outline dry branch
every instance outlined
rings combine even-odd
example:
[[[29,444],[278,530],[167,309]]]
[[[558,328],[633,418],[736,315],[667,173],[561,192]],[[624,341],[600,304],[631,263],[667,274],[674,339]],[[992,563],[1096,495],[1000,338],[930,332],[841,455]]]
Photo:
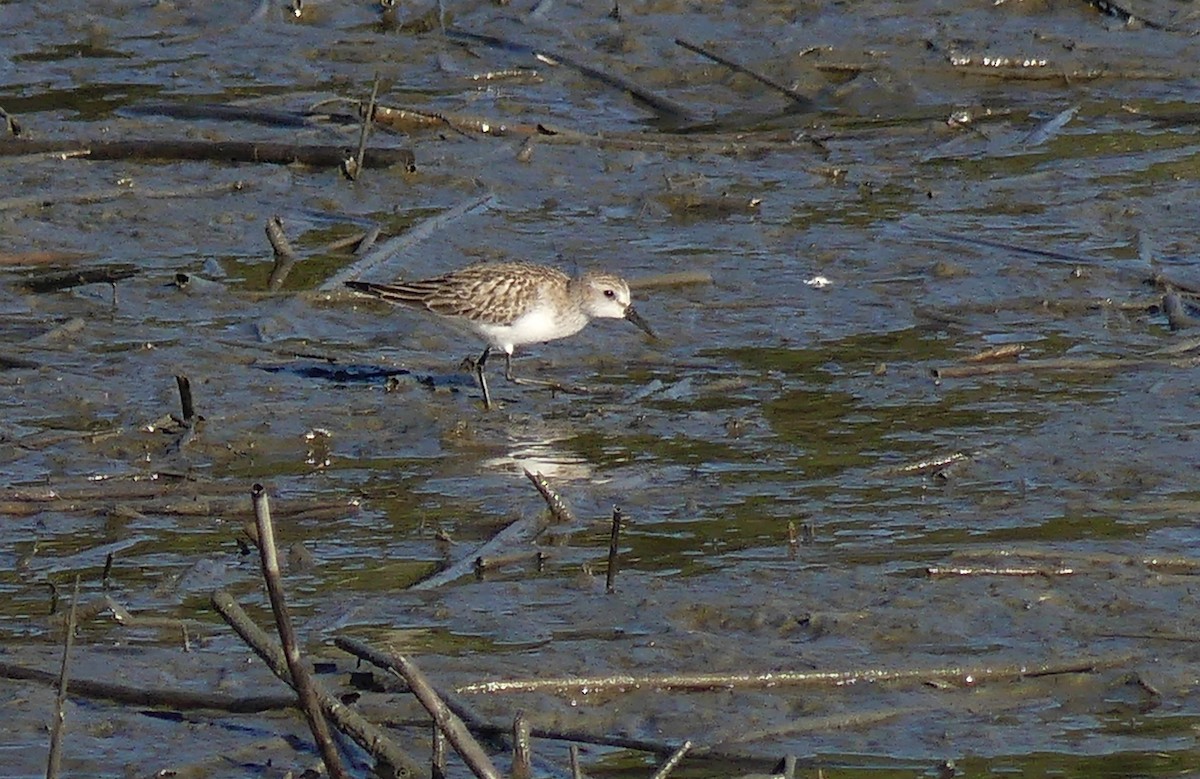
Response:
[[[960,667],[921,669],[866,669],[846,671],[780,672],[749,674],[686,674],[651,676],[614,675],[607,677],[573,677],[495,681],[464,685],[455,689],[460,694],[532,692],[539,691],[564,692],[586,688],[592,693],[608,690],[650,689],[699,691],[717,689],[753,689],[796,686],[839,685],[863,682],[890,682],[942,680],[954,684],[979,684],[990,681],[1005,681],[1067,673],[1090,673],[1102,668],[1118,666],[1129,661],[1129,654],[1086,658],[1062,663],[1030,664],[1014,664],[1002,666]]]

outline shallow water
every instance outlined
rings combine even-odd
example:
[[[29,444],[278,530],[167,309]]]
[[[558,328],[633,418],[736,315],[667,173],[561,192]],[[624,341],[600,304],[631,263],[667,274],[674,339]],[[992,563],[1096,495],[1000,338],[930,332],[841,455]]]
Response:
[[[1197,366],[1164,363],[933,380],[930,373],[990,346],[1025,344],[1021,359],[1145,357],[1196,335],[1169,331],[1151,269],[1195,284],[1195,204],[1194,36],[1113,20],[1070,3],[621,4],[620,13],[559,0],[533,14],[529,5],[449,7],[456,27],[528,43],[622,74],[718,126],[684,133],[620,91],[527,56],[404,29],[423,9],[403,8],[390,26],[369,5],[308,4],[298,21],[279,7],[230,4],[0,4],[0,103],[33,138],[271,140],[356,146],[358,127],[325,123],[293,129],[164,117],[146,106],[222,102],[283,110],[365,97],[379,72],[383,105],[671,141],[667,147],[539,141],[518,161],[523,136],[488,137],[443,129],[403,137],[376,129],[374,143],[413,148],[418,171],[370,170],[352,184],[335,171],[293,166],[1,158],[8,190],[0,198],[0,354],[38,364],[1,370],[0,660],[57,669],[49,582],[65,596],[76,573],[88,602],[107,592],[137,616],[188,620],[194,652],[180,653],[177,630],[95,618],[81,627],[73,676],[157,687],[280,691],[209,607],[209,592],[226,586],[261,619],[267,616],[254,558],[239,548],[254,481],[269,485],[282,542],[294,551],[288,595],[311,652],[352,668],[330,639],[348,634],[413,655],[441,685],[541,676],[1031,666],[1099,657],[1100,671],[998,684],[871,683],[742,691],[471,696],[471,702],[500,720],[523,708],[539,726],[719,747],[773,761],[788,753],[821,762],[827,775],[926,776],[950,758],[961,775],[1175,776],[1194,765],[1196,619]],[[527,259],[626,275],[658,342],[619,322],[597,322],[575,338],[523,351],[517,371],[593,388],[580,397],[491,382],[502,408],[486,414],[460,360],[481,347],[416,314],[306,293],[354,260],[324,244],[376,224],[388,238],[477,200],[397,255],[389,271],[420,277],[479,260]],[[300,718],[192,715],[174,723],[82,698],[68,709],[67,767],[97,777],[198,765],[214,776],[310,762],[274,736],[307,738]],[[578,518],[542,536],[543,568],[522,562],[425,590],[407,590],[446,560],[470,559],[502,526],[546,510],[521,469],[544,473]],[[3,776],[41,773],[53,693],[25,682],[4,682]],[[126,282],[31,295],[21,282],[41,272],[131,262],[142,272]],[[782,95],[674,45],[677,36],[710,48],[816,100],[820,112],[795,112]],[[280,295],[262,295],[272,262],[262,226],[277,214],[303,259]],[[161,419],[178,408],[175,375],[190,376],[203,426],[182,449]],[[587,772],[648,776],[657,758],[593,747],[583,753]],[[612,506],[627,517],[616,594],[603,593]],[[1071,574],[930,576],[929,567],[1070,569]],[[712,284],[636,289],[636,281],[679,270],[711,273]],[[401,695],[362,700],[380,719],[416,716]],[[688,776],[730,776],[752,768],[693,761]],[[954,453],[967,456],[945,472],[903,467]],[[565,766],[565,749],[539,741],[547,759]],[[428,735],[424,726],[399,732],[413,748]],[[179,289],[176,273],[216,283]],[[789,524],[812,538],[789,547]],[[1046,63],[992,66],[995,57]]]

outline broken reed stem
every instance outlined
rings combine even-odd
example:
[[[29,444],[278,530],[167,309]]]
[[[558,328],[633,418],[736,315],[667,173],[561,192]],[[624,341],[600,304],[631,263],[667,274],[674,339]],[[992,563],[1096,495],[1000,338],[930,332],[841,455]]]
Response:
[[[665,690],[753,689],[757,688],[846,684],[872,682],[891,682],[943,680],[952,684],[966,684],[965,679],[970,678],[970,685],[1071,673],[1090,673],[1103,668],[1120,667],[1132,658],[1128,653],[1084,658],[1063,663],[1019,664],[996,666],[931,668],[927,669],[867,669],[848,671],[776,672],[750,674],[687,674],[648,676],[615,675],[607,677],[566,677],[550,679],[523,679],[484,682],[460,686],[454,691],[459,694],[504,693],[546,691],[564,692],[586,688],[593,692],[647,688]]]
[[[513,732],[512,779],[532,779],[532,759],[531,728],[528,720],[523,712],[519,712],[514,717]]]
[[[389,774],[397,779],[416,779],[424,774],[416,760],[392,742],[389,735],[335,698],[317,687],[316,692],[322,709],[338,728],[389,770],[378,772],[381,776]],[[211,595],[211,602],[217,611],[278,678],[291,685],[292,679],[284,653],[259,626],[250,619],[229,593],[218,589]],[[296,707],[296,696],[291,696],[289,706]]]
[[[796,103],[798,110],[808,111],[814,108],[812,101],[807,97],[740,64],[723,57],[682,39],[676,37],[675,44],[726,67],[735,72],[745,75],[779,93]]]
[[[282,220],[277,214],[267,220],[265,231],[274,253],[274,265],[267,284],[268,292],[279,292],[291,271],[299,259],[284,231]]]
[[[435,722],[432,727],[431,770],[432,779],[445,779],[447,762],[446,739],[442,732]]]
[[[367,142],[373,122],[374,114],[380,83],[380,74],[376,72],[373,81],[370,97],[363,116],[357,153],[355,157],[355,164],[350,176],[351,180],[357,180],[358,175],[361,171]]]
[[[403,678],[408,684],[410,689],[434,719],[435,725],[449,740],[479,779],[499,779],[499,774],[483,749],[471,734],[463,720],[470,717],[473,727],[479,727],[478,719],[467,713],[459,703],[444,699],[419,669],[409,660],[393,653],[380,651],[359,640],[338,636],[335,640],[335,645],[352,655]]]
[[[691,748],[693,743],[689,740],[685,740],[681,745],[664,763],[653,775],[651,779],[666,779],[669,775],[680,763]]]
[[[176,375],[175,378],[180,397],[181,405],[182,420],[185,425],[191,426],[195,418],[195,414],[194,401],[190,385],[190,381],[188,377],[183,375]]]
[[[428,679],[413,662],[403,656],[391,654],[390,670],[404,678],[413,693],[431,716],[438,727],[478,779],[501,779],[501,775],[488,756],[457,715],[452,712],[433,687]]]
[[[47,779],[57,779],[61,768],[62,743],[65,732],[65,707],[68,685],[69,660],[76,628],[76,606],[78,602],[80,585],[80,576],[76,573],[71,604],[65,632],[62,661],[58,678],[58,686],[55,703],[55,714],[52,726],[46,773]]]
[[[561,497],[549,484],[540,472],[534,473],[524,468],[524,473],[544,499],[554,522],[560,524],[574,523],[574,518]]]
[[[619,507],[614,507],[612,519],[606,576],[606,592],[612,595],[615,591],[615,581],[618,565],[619,542],[622,514]]]
[[[347,777],[320,706],[312,677],[307,666],[302,662],[296,637],[285,600],[267,494],[263,485],[255,483],[251,492],[258,535],[261,565],[278,631],[292,682],[327,770],[332,779],[342,779]]]
[[[569,746],[570,766],[572,779],[583,779],[583,776],[579,760],[579,746],[572,742]]]

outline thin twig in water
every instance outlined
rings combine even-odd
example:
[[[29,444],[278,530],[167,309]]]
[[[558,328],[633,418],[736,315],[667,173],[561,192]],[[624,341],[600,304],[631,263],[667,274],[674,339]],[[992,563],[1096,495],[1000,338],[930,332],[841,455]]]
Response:
[[[689,109],[674,101],[656,94],[625,78],[604,71],[558,52],[548,51],[495,36],[468,32],[454,28],[446,28],[445,33],[449,38],[474,42],[510,51],[529,55],[549,65],[561,64],[601,83],[627,92],[630,96],[667,120],[681,122],[693,122],[696,115]]]
[[[606,592],[610,594],[615,593],[615,581],[618,565],[619,542],[622,514],[619,507],[614,507],[612,517],[606,576]]]
[[[814,109],[812,101],[806,96],[798,93],[794,90],[781,84],[742,65],[680,38],[675,38],[675,44],[724,66],[737,73],[743,74],[776,91],[796,103],[798,110],[807,111]]]
[[[376,72],[373,81],[370,97],[363,115],[358,148],[353,169],[350,173],[351,180],[356,180],[362,168],[367,142],[374,119],[374,114],[380,83],[380,74]]]
[[[51,733],[46,775],[47,779],[57,779],[61,768],[62,743],[65,733],[65,707],[67,695],[69,662],[76,626],[76,606],[78,602],[80,583],[80,577],[77,573],[75,579],[72,600],[64,636],[63,653],[58,681],[58,686],[55,703],[55,713]]]
[[[261,565],[278,631],[292,681],[329,775],[334,779],[344,779],[348,777],[329,731],[309,668],[302,662],[296,636],[290,618],[284,594],[268,501],[265,489],[261,484],[255,484],[251,491],[256,522]]]
[[[691,740],[685,740],[680,746],[664,763],[653,775],[651,779],[666,779],[669,775],[679,764],[690,750],[692,746]]]

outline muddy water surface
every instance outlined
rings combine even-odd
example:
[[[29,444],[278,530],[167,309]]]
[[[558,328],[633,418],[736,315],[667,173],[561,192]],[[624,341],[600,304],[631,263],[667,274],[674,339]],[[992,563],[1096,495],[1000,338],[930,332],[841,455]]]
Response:
[[[1099,15],[1084,2],[627,4],[559,3],[445,5],[456,28],[532,45],[621,75],[687,108],[692,117],[661,116],[621,91],[527,55],[422,30],[429,9],[307,3],[299,17],[273,4],[0,3],[0,103],[34,139],[266,140],[356,146],[356,125],[314,121],[301,129],[165,116],[163,107],[218,103],[300,112],[321,101],[349,115],[379,73],[383,105],[594,133],[642,134],[611,142],[491,137],[449,126],[405,136],[377,129],[372,143],[413,148],[417,170],[369,170],[353,184],[331,169],[200,162],[86,161],[41,155],[0,159],[0,358],[0,469],[0,661],[52,671],[60,658],[49,583],[65,596],[78,573],[85,603],[111,597],[136,617],[124,624],[105,612],[81,625],[72,676],[156,688],[281,692],[208,604],[222,586],[268,621],[255,559],[240,546],[253,482],[268,484],[289,556],[288,595],[309,651],[338,665],[327,685],[344,690],[351,663],[330,641],[347,634],[411,655],[441,684],[577,675],[1035,667],[1095,660],[1095,671],[993,683],[979,678],[699,692],[635,691],[469,695],[481,712],[504,721],[521,709],[540,727],[712,747],[759,760],[684,763],[690,777],[762,772],[790,753],[834,776],[933,776],[950,759],[959,775],[1174,776],[1195,767],[1197,625],[1198,367],[1153,356],[1196,335],[1168,329],[1154,273],[1196,285],[1195,22],[1179,4],[1135,8],[1170,29]],[[662,337],[653,342],[622,322],[599,322],[570,340],[524,350],[518,372],[590,387],[590,395],[556,395],[491,379],[502,406],[487,414],[459,361],[480,346],[418,315],[312,291],[354,258],[325,244],[377,225],[386,238],[424,230],[392,258],[387,272],[420,277],[479,260],[533,259],[569,270],[603,266],[634,280],[638,308]],[[178,768],[222,776],[311,763],[301,717],[147,716],[139,710],[81,697],[69,705],[65,765],[82,776],[141,775]],[[576,521],[490,553],[544,552],[542,568],[528,561],[411,590],[450,562],[469,559],[506,524],[537,521],[546,507],[521,470],[540,471],[571,505]],[[29,682],[3,681],[0,775],[41,773],[53,692]],[[1020,360],[1077,359],[1075,367],[934,380],[930,371],[1002,344],[1024,345]],[[35,295],[24,284],[35,275],[123,263],[141,271],[128,281]],[[280,295],[263,295],[272,264],[263,224],[275,214],[304,258]],[[674,44],[677,36],[709,48],[815,100],[816,111]],[[648,777],[659,757],[588,746],[586,772]],[[173,426],[177,374],[189,376],[203,423],[182,447]],[[361,701],[370,717],[403,725],[421,718],[404,696],[373,693]],[[627,516],[616,594],[603,592],[612,506]],[[636,287],[636,282],[679,270],[710,274],[711,284]],[[180,651],[179,628],[146,619],[184,620],[193,651]],[[420,754],[426,725],[396,733]],[[561,768],[566,749],[540,741],[539,751]],[[951,468],[908,467],[957,454]]]

